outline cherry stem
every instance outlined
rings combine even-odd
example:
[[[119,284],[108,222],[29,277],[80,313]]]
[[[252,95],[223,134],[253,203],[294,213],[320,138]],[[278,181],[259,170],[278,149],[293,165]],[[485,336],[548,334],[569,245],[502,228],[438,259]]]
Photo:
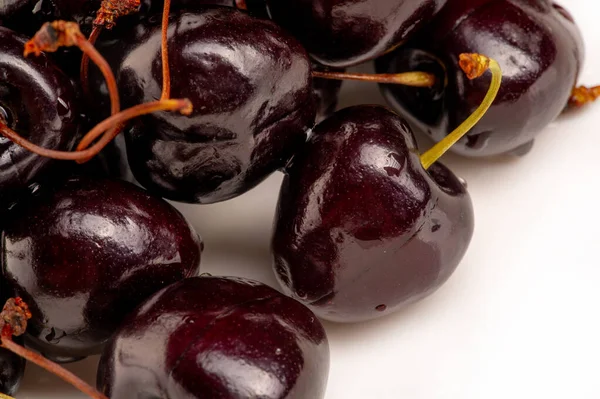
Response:
[[[89,82],[89,56],[84,52],[81,62],[80,67],[80,81],[86,98],[90,99]],[[94,25],[89,37],[88,40],[90,44],[95,45],[96,41],[103,29],[103,26]]]
[[[170,98],[171,85],[170,78],[170,73],[168,53],[168,37],[169,19],[171,0],[164,0],[164,3],[162,19],[161,40],[161,48],[162,68],[163,88],[162,86],[161,100],[165,100]]]
[[[574,88],[571,94],[568,105],[571,107],[581,107],[589,103],[593,102],[600,97],[600,86],[590,87],[583,86],[579,86]]]
[[[54,52],[63,46],[77,46],[96,64],[101,71],[106,81],[111,101],[111,113],[114,114],[118,113],[120,109],[120,101],[115,77],[108,63],[96,49],[82,34],[77,23],[63,21],[46,22],[35,35],[25,45],[24,55],[25,57],[32,53],[36,55],[40,55],[42,51],[49,52]]]
[[[435,84],[436,80],[435,75],[425,72],[417,71],[393,74],[371,74],[357,73],[333,72],[313,71],[311,75],[315,78],[339,80],[352,80],[390,84],[397,84],[415,87],[431,87]]]
[[[502,76],[502,71],[500,65],[494,60],[479,54],[461,54],[459,64],[469,79],[472,80],[481,76],[489,69],[492,74],[492,78],[489,89],[481,104],[461,125],[430,149],[421,155],[420,159],[423,166],[426,170],[433,164],[447,151],[476,125],[490,108],[496,97],[501,86]]]
[[[15,143],[28,150],[41,156],[59,160],[69,160],[86,162],[97,154],[109,143],[116,137],[120,131],[118,126],[136,117],[159,111],[177,111],[184,115],[190,115],[193,109],[191,102],[187,99],[172,99],[168,100],[161,100],[142,104],[129,108],[109,117],[94,127],[82,140],[78,147],[83,148],[112,128],[110,134],[106,134],[96,143],[92,146],[83,150],[70,152],[47,149],[34,144],[22,137],[0,121],[0,133]]]
[[[45,358],[41,355],[26,348],[16,343],[12,340],[12,336],[19,336],[24,334],[26,330],[28,321],[32,316],[28,305],[19,297],[7,299],[0,314],[0,346],[5,349],[14,353],[29,361],[34,363],[66,381],[84,393],[95,399],[109,399],[76,376],[55,363]],[[5,395],[4,398],[11,398]]]
[[[82,380],[74,374],[65,369],[59,365],[45,358],[39,354],[23,347],[15,342],[9,337],[2,336],[1,341],[2,347],[22,357],[28,361],[34,363],[39,366],[67,382],[82,392],[94,399],[108,399],[107,397]]]

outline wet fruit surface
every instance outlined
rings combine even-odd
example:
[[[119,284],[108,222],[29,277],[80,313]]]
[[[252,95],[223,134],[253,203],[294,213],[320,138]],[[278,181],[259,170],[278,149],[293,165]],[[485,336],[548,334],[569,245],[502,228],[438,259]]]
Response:
[[[384,108],[375,106],[360,106],[344,109],[316,127],[307,144],[297,155],[289,168],[280,194],[272,242],[277,276],[285,291],[309,306],[318,316],[335,321],[360,321],[381,316],[430,294],[448,279],[465,253],[473,232],[473,211],[470,198],[464,187],[452,172],[440,164],[435,164],[426,172],[421,165],[412,133],[402,119]]]
[[[196,203],[207,203],[225,200],[244,193],[286,163],[296,148],[306,139],[306,132],[314,123],[315,113],[311,88],[310,62],[300,44],[270,21],[253,18],[239,11],[227,8],[208,8],[200,13],[184,13],[173,16],[170,25],[170,67],[173,78],[171,96],[175,98],[189,98],[195,106],[191,117],[168,113],[160,113],[142,118],[126,133],[129,162],[136,179],[152,192],[173,200]],[[128,106],[160,98],[162,80],[160,58],[160,21],[145,21],[120,39],[100,47],[115,68],[123,101]]]
[[[314,315],[301,304],[260,283],[236,278],[198,277],[176,283],[153,296],[126,320],[103,354],[98,374],[98,388],[113,399],[156,398],[323,398],[329,365],[329,351],[324,329]]]
[[[416,0],[411,1],[395,0],[335,0],[331,1],[315,0],[267,0],[269,12],[273,20],[294,34],[306,47],[313,57],[323,65],[335,67],[348,67],[380,56],[403,42],[427,24],[447,0]]]
[[[2,239],[2,270],[11,296],[21,296],[29,305],[33,315],[27,331],[29,343],[46,355],[57,360],[68,360],[97,353],[128,312],[149,296],[163,287],[182,278],[198,274],[202,242],[180,213],[164,201],[149,196],[146,192],[131,184],[118,181],[77,178],[43,193],[19,209],[19,216],[6,226]]]
[[[62,73],[45,54],[38,57],[23,58],[23,50],[26,38],[8,29],[0,27],[0,121],[5,121],[6,125],[36,144],[51,149],[69,149],[76,137],[78,131],[79,113],[75,91],[66,75]],[[0,207],[7,207],[38,181],[41,175],[48,172],[52,165],[56,165],[56,161],[33,154],[0,135]]]
[[[517,1],[470,0],[462,2],[451,2],[441,11],[425,35],[415,42],[377,61],[378,72],[383,73],[422,69],[436,73],[440,82],[447,80],[447,86],[436,85],[433,90],[384,85],[384,94],[393,107],[436,141],[440,140],[469,116],[484,98],[490,79],[468,80],[458,66],[458,54],[476,52],[496,59],[503,70],[502,88],[493,106],[467,137],[453,147],[452,151],[468,156],[488,156],[511,152],[529,145],[536,135],[563,111],[583,63],[584,51],[580,33],[571,16],[561,7],[547,0]]]

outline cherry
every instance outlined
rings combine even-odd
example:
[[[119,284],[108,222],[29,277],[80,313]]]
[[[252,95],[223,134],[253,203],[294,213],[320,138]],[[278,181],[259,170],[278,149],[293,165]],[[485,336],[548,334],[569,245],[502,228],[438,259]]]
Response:
[[[112,399],[147,398],[306,398],[316,399],[324,397],[329,365],[329,349],[324,329],[316,317],[301,304],[258,282],[237,278],[211,277],[188,278],[170,286],[155,294],[129,316],[107,346],[100,361],[97,380],[97,388]]]
[[[315,114],[311,89],[310,61],[300,44],[270,21],[258,19],[230,8],[207,8],[201,13],[183,13],[172,16],[170,24],[169,57],[172,79],[171,96],[190,98],[195,110],[189,117],[162,113],[139,118],[126,133],[129,163],[137,180],[153,193],[169,199],[195,203],[207,203],[225,200],[241,194],[252,188],[277,169],[283,167],[298,146],[305,141],[307,130],[313,125]],[[162,72],[160,58],[160,21],[142,21],[117,40],[98,44],[99,49],[113,66],[120,88],[121,99],[125,105],[137,104],[161,97]],[[104,87],[97,75],[92,75],[90,87]]]
[[[5,124],[35,143],[47,148],[67,150],[72,146],[78,132],[79,114],[78,100],[70,80],[55,65],[45,54],[35,58],[23,58],[23,51],[26,38],[10,30],[0,27],[0,68],[3,78],[0,83],[0,123]],[[55,161],[29,152],[6,138],[0,136],[0,208],[8,206],[15,201],[25,192],[36,187],[36,183],[56,165]]]
[[[315,59],[323,65],[335,67],[346,67],[364,62],[382,55],[402,43],[428,23],[447,0],[335,0],[331,1],[317,0],[267,0],[268,10],[272,19],[291,32],[300,40]]]
[[[60,185],[43,190],[34,198],[13,211],[18,215],[4,227],[1,262],[3,275],[10,288],[10,296],[20,296],[28,303],[33,315],[27,333],[27,342],[46,356],[59,361],[66,361],[97,353],[125,316],[141,302],[164,286],[197,273],[202,246],[200,239],[180,213],[164,201],[150,196],[143,190],[129,183],[109,180],[95,180],[81,177],[68,180]]]
[[[287,168],[278,203],[272,240],[275,273],[285,292],[307,305],[321,317],[332,321],[353,322],[375,318],[393,311],[431,294],[449,278],[466,252],[473,233],[473,208],[465,186],[452,172],[435,161],[474,126],[492,104],[500,88],[502,73],[497,62],[477,54],[460,54],[460,64],[470,80],[480,76],[489,68],[492,72],[492,80],[487,94],[477,110],[444,140],[419,157],[414,136],[404,120],[385,108],[377,106],[356,106],[339,111],[316,127],[305,146],[299,150]]]
[[[356,106],[339,111],[315,128],[306,146],[297,153],[284,180],[278,205],[273,236],[273,248],[276,274],[286,292],[307,305],[321,317],[333,321],[360,321],[384,315],[433,292],[449,278],[466,251],[473,232],[473,211],[470,198],[465,188],[449,169],[436,163],[426,172],[420,163],[415,140],[408,126],[401,118],[379,106]]]
[[[390,105],[419,129],[438,141],[461,122],[477,105],[486,91],[486,80],[467,81],[458,67],[455,57],[462,52],[477,52],[496,58],[505,72],[503,86],[495,103],[478,125],[465,139],[453,147],[453,151],[463,155],[476,157],[496,155],[509,152],[523,154],[532,146],[534,138],[564,110],[582,65],[584,52],[581,36],[573,19],[565,9],[547,0],[513,1],[469,0],[449,2],[421,38],[377,61],[377,72],[382,73],[394,73],[417,69],[436,73],[439,82],[447,81],[447,85],[439,84],[430,89],[387,85],[382,85],[382,90]]]

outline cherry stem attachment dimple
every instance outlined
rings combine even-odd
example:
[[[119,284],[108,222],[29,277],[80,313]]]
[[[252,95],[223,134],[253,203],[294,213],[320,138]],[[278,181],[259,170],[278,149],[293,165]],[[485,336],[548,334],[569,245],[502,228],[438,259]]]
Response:
[[[446,152],[478,123],[492,105],[501,87],[502,75],[502,71],[500,66],[495,60],[479,54],[461,54],[459,64],[461,68],[470,80],[476,79],[485,73],[488,69],[492,72],[492,77],[489,89],[481,104],[465,121],[452,132],[426,152],[422,154],[420,158],[423,166],[426,170],[433,164]]]
[[[99,67],[106,81],[109,93],[111,104],[111,113],[116,115],[120,110],[120,102],[116,80],[112,71],[107,62],[91,43],[87,40],[81,32],[77,23],[73,22],[59,21],[45,23],[35,35],[25,45],[24,56],[26,57],[32,53],[39,55],[43,52],[56,52],[60,47],[67,46],[77,46]]]
[[[339,80],[351,80],[390,84],[396,84],[414,87],[432,87],[436,81],[435,75],[425,72],[415,71],[393,74],[375,74],[357,73],[333,72],[313,71],[311,75],[315,78]]]
[[[52,373],[94,399],[109,399],[88,384],[72,373],[66,370],[59,365],[47,359],[41,355],[26,348],[16,343],[12,339],[13,335],[18,336],[23,335],[27,327],[27,322],[32,316],[28,305],[20,298],[8,298],[0,314],[0,346],[5,349],[20,356],[30,362],[34,363]],[[0,399],[10,398],[9,396],[3,395]]]
[[[168,37],[169,19],[171,0],[164,0],[164,5],[163,9],[161,33],[161,48],[162,70],[162,75],[163,83],[161,96],[161,100],[165,100],[170,98],[171,85],[170,78],[170,72],[168,52]]]
[[[578,108],[593,102],[600,97],[600,86],[590,87],[581,86],[573,88],[573,89],[568,103],[569,107]]]
[[[97,125],[82,139],[82,143],[89,144],[102,135],[102,138],[92,146],[84,150],[70,152],[47,149],[32,143],[15,132],[0,120],[0,134],[1,134],[22,147],[36,154],[53,159],[79,161],[86,162],[100,152],[106,145],[112,141],[120,131],[118,126],[136,117],[159,111],[166,111],[179,112],[184,115],[190,115],[193,109],[192,104],[188,99],[170,99],[141,104],[122,111],[104,120]],[[111,130],[110,134],[103,134],[109,130]],[[79,147],[84,147],[80,142]]]

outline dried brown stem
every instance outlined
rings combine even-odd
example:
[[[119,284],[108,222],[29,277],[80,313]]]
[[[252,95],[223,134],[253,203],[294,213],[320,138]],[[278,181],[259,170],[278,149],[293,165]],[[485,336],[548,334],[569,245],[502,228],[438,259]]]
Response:
[[[63,368],[57,364],[30,350],[16,343],[12,340],[12,336],[19,336],[25,333],[27,326],[27,322],[32,316],[28,306],[21,298],[9,298],[6,302],[0,315],[1,331],[0,342],[0,346],[43,368],[67,382],[94,399],[109,399],[78,377]]]
[[[140,0],[103,0],[100,8],[97,13],[96,18],[94,21],[94,26],[102,26],[108,29],[112,29],[115,25],[117,19],[123,16],[137,12],[140,6]]]
[[[579,86],[574,88],[572,92],[568,103],[569,107],[581,107],[590,103],[593,102],[600,97],[600,86],[590,87],[583,86]]]
[[[107,397],[82,380],[74,374],[65,369],[59,365],[28,349],[16,343],[9,337],[2,336],[1,341],[2,347],[22,357],[28,361],[34,363],[67,382],[82,392],[94,399],[109,399]]]
[[[168,52],[168,37],[169,19],[171,0],[164,0],[163,14],[162,17],[161,40],[161,48],[162,68],[163,88],[162,86],[161,100],[165,100],[170,98],[171,83],[170,80],[170,72]]]

